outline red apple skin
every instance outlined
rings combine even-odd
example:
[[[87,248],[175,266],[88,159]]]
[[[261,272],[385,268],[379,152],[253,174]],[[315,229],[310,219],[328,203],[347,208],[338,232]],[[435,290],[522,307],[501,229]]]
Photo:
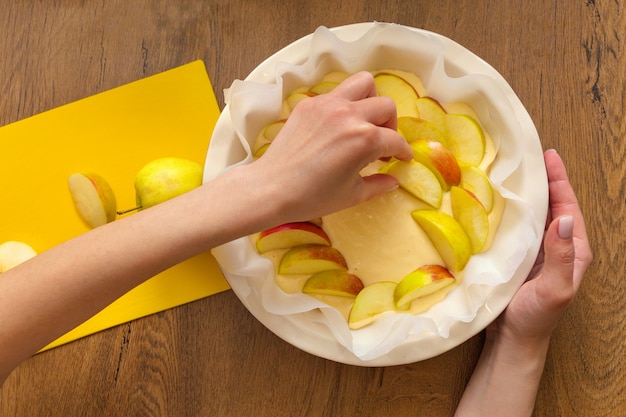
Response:
[[[430,274],[433,282],[443,279],[449,278],[453,276],[448,269],[440,265],[433,264],[431,265],[424,265],[418,268],[425,271]]]
[[[256,242],[256,248],[259,253],[263,253],[277,249],[285,249],[308,244],[312,244],[330,246],[330,239],[321,227],[311,222],[294,222],[284,224],[262,231],[258,236]]]
[[[447,186],[446,189],[454,185],[458,185],[461,180],[461,171],[458,163],[452,151],[440,142],[428,140],[418,140],[411,142],[414,153],[414,159],[419,162],[424,163],[425,157],[430,161],[432,165],[439,173]]]

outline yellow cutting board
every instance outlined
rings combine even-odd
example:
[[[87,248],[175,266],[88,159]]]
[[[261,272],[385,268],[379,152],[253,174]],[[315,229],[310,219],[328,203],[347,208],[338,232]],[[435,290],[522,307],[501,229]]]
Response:
[[[134,177],[141,167],[151,160],[166,156],[187,158],[203,164],[212,131],[220,112],[212,87],[203,62],[196,61],[173,69],[54,109],[0,128],[0,243],[9,240],[25,241],[40,252],[87,231],[88,227],[82,222],[73,205],[67,183],[68,176],[74,172],[96,172],[108,180],[116,194],[119,209],[135,207]],[[97,315],[49,345],[45,350],[113,326],[220,292],[229,288],[214,258],[207,252],[173,267],[147,281],[122,297]]]

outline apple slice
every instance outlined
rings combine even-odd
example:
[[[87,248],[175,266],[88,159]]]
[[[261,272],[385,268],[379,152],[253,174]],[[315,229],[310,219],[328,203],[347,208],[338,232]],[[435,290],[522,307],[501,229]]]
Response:
[[[459,187],[452,186],[450,190],[451,204],[453,215],[466,233],[470,241],[473,254],[479,253],[485,245],[489,234],[489,221],[487,212],[479,200],[471,192]]]
[[[402,188],[414,196],[435,208],[440,208],[443,196],[443,191],[439,181],[431,169],[420,163],[413,160],[408,162],[397,160],[393,160],[381,168],[380,172],[394,177]]]
[[[364,287],[362,281],[356,276],[344,270],[330,270],[319,272],[308,278],[303,287],[302,292],[311,295],[327,295],[349,297],[355,297]]]
[[[420,118],[430,122],[441,131],[445,131],[445,124],[446,112],[442,105],[438,101],[431,97],[421,97],[416,100],[416,105]]]
[[[437,141],[445,145],[448,143],[442,131],[429,121],[416,117],[405,116],[398,118],[398,130],[409,143],[421,139]]]
[[[255,150],[253,154],[253,158],[257,159],[264,155],[264,154],[270,146],[271,142],[269,142],[262,145]]]
[[[295,92],[289,95],[286,99],[289,109],[293,111],[298,103],[307,98],[309,98],[315,96],[315,94],[307,92],[303,92],[301,91],[299,92]]]
[[[278,134],[286,123],[286,119],[282,119],[268,125],[263,131],[263,137],[268,141],[273,141]]]
[[[414,156],[414,160],[428,167],[435,175],[444,191],[449,190],[450,186],[459,184],[461,180],[461,171],[458,163],[453,153],[441,143],[437,141],[419,139],[410,143]]]
[[[272,250],[292,248],[292,247],[312,244],[330,246],[331,242],[328,236],[320,226],[309,222],[294,222],[284,224],[262,231],[257,237],[255,246],[259,253],[264,253]]]
[[[476,166],[470,164],[460,163],[461,179],[460,186],[475,195],[482,204],[487,212],[487,213],[491,213],[494,205],[494,191],[491,182],[484,171]]]
[[[484,132],[478,122],[468,115],[462,114],[446,114],[446,133],[449,146],[458,160],[464,162],[478,166],[484,157],[486,144]]]
[[[37,252],[29,245],[23,242],[17,241],[8,241],[0,244],[0,274],[36,256]]]
[[[447,268],[454,272],[462,271],[472,255],[472,249],[470,241],[466,233],[456,219],[446,213],[436,210],[416,210],[411,213],[414,219],[426,233],[435,248],[442,258]]]
[[[338,86],[339,84],[338,82],[328,81],[322,81],[309,89],[309,92],[312,93],[316,95],[328,93]]]
[[[278,273],[283,275],[288,274],[314,274],[322,271],[333,270],[347,270],[347,264],[342,254],[336,249],[330,246],[318,245],[306,245],[293,248],[287,251],[283,256],[278,267]]]
[[[405,310],[409,309],[411,302],[416,299],[429,295],[455,282],[455,278],[446,267],[438,265],[425,265],[416,269],[403,278],[396,287],[394,293],[394,298],[396,306],[399,310]]]
[[[394,293],[397,283],[389,281],[381,281],[366,286],[356,297],[350,312],[348,320],[350,329],[356,330],[372,323],[383,313],[395,311]]]
[[[417,116],[417,109],[415,105],[415,101],[419,96],[419,95],[413,86],[408,82],[402,78],[396,75],[382,72],[377,74],[374,78],[377,94],[380,96],[385,96],[390,98],[395,102],[397,110],[397,116]]]
[[[75,206],[80,216],[90,228],[98,227],[115,220],[117,207],[115,194],[107,181],[99,175],[91,173],[73,173],[68,178],[68,183],[71,195]]]

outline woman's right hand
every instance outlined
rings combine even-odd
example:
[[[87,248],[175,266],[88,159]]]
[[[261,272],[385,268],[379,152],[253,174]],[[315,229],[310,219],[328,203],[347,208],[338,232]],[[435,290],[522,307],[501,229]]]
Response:
[[[306,220],[328,214],[369,199],[397,186],[397,181],[391,176],[380,174],[362,177],[359,172],[371,162],[383,158],[395,157],[404,160],[410,160],[413,155],[411,148],[397,131],[396,105],[388,97],[377,97],[373,77],[370,73],[360,72],[350,77],[329,93],[310,98],[300,102],[277,137],[262,158],[249,165],[251,175],[257,176],[257,180],[271,183],[274,187],[273,202],[281,204],[280,216],[289,216],[284,221]]]

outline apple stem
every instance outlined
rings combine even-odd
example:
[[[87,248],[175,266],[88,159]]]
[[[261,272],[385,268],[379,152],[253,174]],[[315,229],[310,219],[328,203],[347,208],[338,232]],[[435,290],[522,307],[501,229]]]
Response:
[[[131,212],[139,210],[141,207],[142,206],[138,206],[133,208],[119,211],[115,212],[118,214],[116,215],[122,215]]]

